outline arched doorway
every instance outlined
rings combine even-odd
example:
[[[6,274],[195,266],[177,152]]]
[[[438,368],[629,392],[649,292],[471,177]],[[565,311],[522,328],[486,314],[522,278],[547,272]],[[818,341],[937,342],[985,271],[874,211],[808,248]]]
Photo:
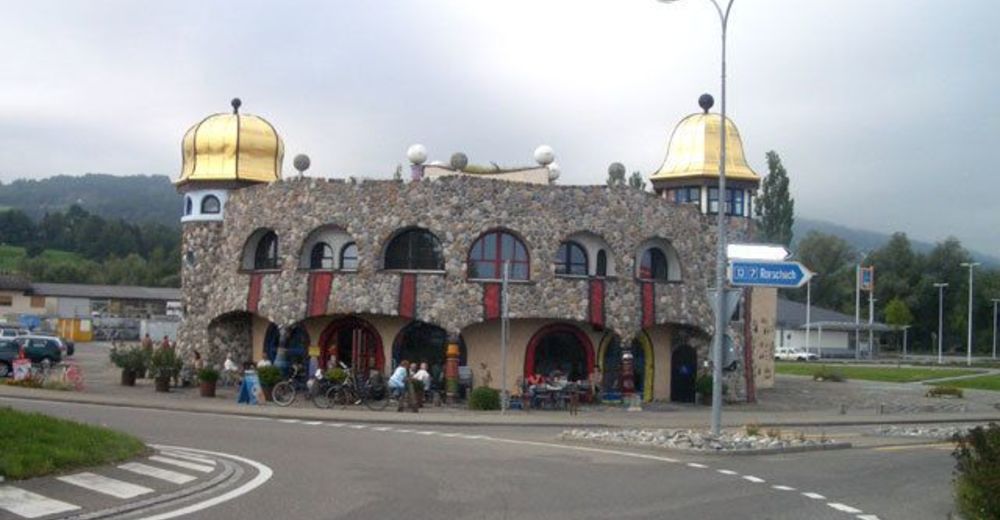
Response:
[[[273,364],[282,370],[283,374],[287,374],[289,368],[297,364],[303,367],[299,374],[299,378],[308,378],[307,370],[309,366],[309,357],[308,353],[309,341],[309,335],[305,328],[300,325],[293,326],[287,338],[283,355],[279,356],[280,334],[279,328],[273,323],[268,326],[265,336],[263,348],[264,357]]]
[[[396,367],[404,359],[412,362],[427,363],[434,385],[442,385],[448,338],[448,334],[446,330],[438,326],[420,321],[414,321],[402,328],[397,335],[393,344],[392,357],[392,367]],[[463,340],[459,336],[459,366],[466,366],[466,348]]]
[[[326,369],[330,356],[335,355],[338,361],[352,368],[358,376],[367,377],[370,371],[384,372],[384,358],[382,342],[380,335],[367,321],[354,317],[348,317],[335,320],[329,324],[321,335],[320,342],[321,353],[320,364],[321,368]]]
[[[622,348],[620,338],[613,334],[608,334],[602,341],[599,359],[600,370],[602,375],[601,390],[608,398],[614,400],[620,398],[622,392],[621,383]],[[654,362],[651,342],[647,333],[643,332],[631,342],[631,350],[633,354],[633,379],[636,392],[643,396],[643,400],[648,402],[653,400],[654,370]]]
[[[524,376],[528,377],[535,373],[547,376],[557,369],[571,381],[587,380],[594,367],[594,350],[589,338],[577,327],[567,324],[554,324],[542,328],[529,340],[525,360]]]
[[[688,345],[680,345],[673,351],[671,359],[671,401],[691,403],[695,402],[695,383],[697,371],[697,354],[694,348]]]

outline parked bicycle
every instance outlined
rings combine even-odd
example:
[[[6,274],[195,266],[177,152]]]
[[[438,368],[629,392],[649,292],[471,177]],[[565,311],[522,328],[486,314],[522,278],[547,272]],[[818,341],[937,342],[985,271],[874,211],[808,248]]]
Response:
[[[385,409],[393,398],[384,378],[381,374],[375,374],[363,381],[359,381],[355,373],[350,369],[342,365],[346,373],[344,381],[338,384],[334,384],[326,391],[326,397],[331,404],[344,407],[354,404],[363,404],[373,411],[377,411]]]
[[[307,392],[307,384],[298,377],[301,370],[300,365],[297,364],[292,366],[288,377],[275,385],[272,391],[272,401],[276,404],[283,407],[288,406],[295,402],[299,392]]]

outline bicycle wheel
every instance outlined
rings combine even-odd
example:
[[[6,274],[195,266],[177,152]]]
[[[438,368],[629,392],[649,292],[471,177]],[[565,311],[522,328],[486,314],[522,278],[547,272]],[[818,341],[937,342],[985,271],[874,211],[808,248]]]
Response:
[[[275,385],[272,391],[272,399],[274,403],[280,406],[288,406],[293,403],[296,397],[296,391],[293,385],[287,381],[282,381]]]
[[[347,385],[337,385],[332,387],[329,393],[333,395],[332,400],[334,405],[346,408],[347,406],[357,404],[359,400],[356,393],[352,387]]]
[[[373,411],[379,411],[385,409],[389,402],[390,393],[388,387],[383,383],[375,383],[370,381],[364,386],[363,399],[366,406]]]
[[[333,402],[330,394],[327,388],[323,387],[319,387],[313,397],[313,404],[318,408],[327,409],[331,407]]]

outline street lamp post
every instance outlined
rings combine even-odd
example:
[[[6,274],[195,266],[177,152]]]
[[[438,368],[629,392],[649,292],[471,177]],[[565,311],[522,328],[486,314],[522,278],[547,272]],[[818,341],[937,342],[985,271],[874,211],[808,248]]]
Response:
[[[902,357],[904,361],[907,359],[907,334],[908,330],[912,325],[902,325],[903,334]]]
[[[969,269],[968,309],[967,356],[967,365],[971,366],[972,362],[973,325],[973,274],[974,268],[981,264],[977,262],[964,262],[960,265]]]
[[[807,281],[807,295],[806,318],[806,339],[805,344],[806,352],[810,351],[811,322],[811,321],[811,279]]]
[[[998,302],[1000,302],[1000,299],[992,299],[993,304],[994,308],[993,319],[993,340],[992,359],[997,359],[997,310]]]
[[[938,364],[943,364],[943,293],[943,289],[949,285],[948,283],[934,283],[934,287],[938,288],[939,296],[939,320],[938,343]]]
[[[721,93],[719,177],[718,193],[720,202],[717,209],[717,224],[718,244],[715,279],[716,293],[716,304],[715,327],[712,347],[713,375],[711,429],[712,435],[719,435],[721,428],[722,385],[723,372],[722,367],[723,344],[728,317],[724,313],[726,298],[726,216],[728,199],[726,189],[726,179],[725,172],[727,156],[726,140],[727,136],[726,101],[726,44],[728,20],[733,0],[728,0],[724,10],[717,0],[710,0],[718,13],[721,25]],[[664,3],[670,3],[677,0],[658,0]]]

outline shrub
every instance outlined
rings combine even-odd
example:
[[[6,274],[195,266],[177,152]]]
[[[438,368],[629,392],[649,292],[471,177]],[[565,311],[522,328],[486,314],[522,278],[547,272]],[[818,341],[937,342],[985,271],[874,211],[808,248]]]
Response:
[[[781,439],[782,435],[781,434],[781,430],[778,428],[771,428],[766,431],[766,435],[768,438],[775,439]]]
[[[843,382],[848,379],[839,370],[833,369],[826,365],[822,365],[813,372],[813,379],[817,381],[822,381]]]
[[[962,398],[964,394],[961,388],[946,386],[934,386],[926,392],[926,397],[942,397],[946,396]]]
[[[474,389],[471,393],[469,399],[469,408],[473,410],[499,410],[501,406],[500,401],[500,393],[498,390],[483,386]]]
[[[154,350],[150,358],[149,364],[149,368],[153,378],[171,378],[178,374],[182,366],[182,362],[173,348],[165,348],[161,347]]]
[[[695,389],[696,393],[702,395],[702,399],[711,399],[713,388],[713,376],[707,374],[697,376],[695,383]],[[722,394],[725,396],[727,392],[727,385],[723,382]]]
[[[110,361],[121,369],[130,371],[138,375],[144,374],[150,362],[148,351],[138,346],[118,346],[112,347],[109,355]]]
[[[954,488],[958,510],[967,519],[987,519],[1000,518],[1000,495],[995,488],[1000,480],[1000,425],[992,423],[987,427],[977,427],[962,435],[956,435],[957,449],[952,453],[956,460]]]
[[[271,364],[257,369],[258,376],[260,383],[263,387],[272,387],[282,380],[281,370]]]
[[[206,367],[199,370],[197,375],[200,382],[211,383],[216,383],[220,377],[220,373],[212,367]]]
[[[750,423],[745,425],[745,429],[746,435],[751,436],[757,436],[761,433],[761,428],[759,424],[755,423]]]
[[[325,378],[329,381],[338,384],[342,383],[346,380],[347,376],[347,372],[343,369],[339,367],[335,367],[326,371]]]

